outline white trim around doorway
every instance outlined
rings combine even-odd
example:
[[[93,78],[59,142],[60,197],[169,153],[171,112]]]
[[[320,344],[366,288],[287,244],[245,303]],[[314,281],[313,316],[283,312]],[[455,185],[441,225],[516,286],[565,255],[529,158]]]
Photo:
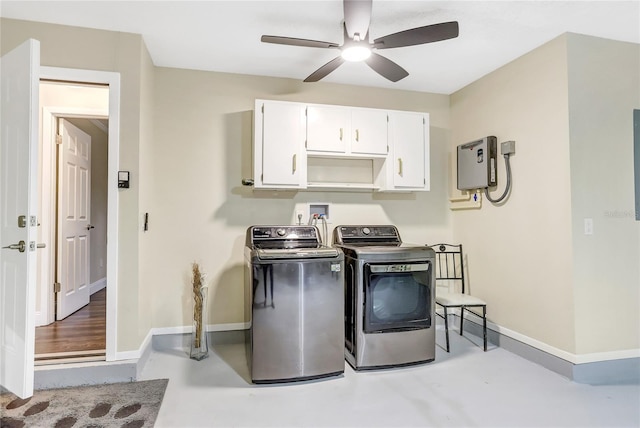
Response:
[[[107,228],[107,270],[106,275],[107,285],[106,342],[106,361],[113,361],[117,359],[116,347],[117,343],[117,303],[118,281],[118,207],[117,174],[119,162],[120,96],[120,74],[115,72],[109,72],[40,66],[40,79],[53,80],[63,82],[68,82],[109,85],[108,130],[108,155]]]

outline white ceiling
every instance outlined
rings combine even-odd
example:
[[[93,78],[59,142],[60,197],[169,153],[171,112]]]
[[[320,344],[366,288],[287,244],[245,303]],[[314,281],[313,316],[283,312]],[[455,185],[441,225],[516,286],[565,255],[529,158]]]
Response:
[[[143,36],[155,65],[159,66],[302,79],[339,54],[337,50],[267,44],[260,42],[260,35],[267,34],[342,43],[342,4],[341,0],[311,1],[302,0],[274,1],[1,1],[0,16],[12,18],[137,33]],[[449,94],[565,32],[574,32],[640,44],[640,1],[398,1],[374,0],[370,30],[370,40],[410,28],[448,21],[459,21],[460,34],[458,38],[430,44],[385,50],[379,53],[398,63],[411,74],[397,83],[389,82],[362,63],[346,63],[322,80],[328,82]]]

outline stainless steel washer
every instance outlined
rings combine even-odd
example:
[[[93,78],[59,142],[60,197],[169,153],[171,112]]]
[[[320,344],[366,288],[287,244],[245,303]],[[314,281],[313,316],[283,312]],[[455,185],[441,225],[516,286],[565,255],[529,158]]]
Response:
[[[248,354],[252,383],[273,383],[313,379],[339,375],[344,372],[344,257],[341,250],[322,245],[319,236],[319,230],[314,226],[252,226],[247,230],[245,253],[245,277],[251,298],[251,324]]]
[[[343,250],[345,257],[345,358],[354,369],[359,370],[394,367],[428,362],[435,360],[435,336],[434,271],[435,253],[430,247],[402,243],[396,226],[376,226],[358,225],[354,226],[337,226],[334,230],[333,241],[335,246]]]

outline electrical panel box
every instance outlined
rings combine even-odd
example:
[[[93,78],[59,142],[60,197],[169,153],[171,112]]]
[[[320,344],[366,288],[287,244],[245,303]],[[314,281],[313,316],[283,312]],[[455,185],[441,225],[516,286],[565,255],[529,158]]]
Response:
[[[457,146],[457,188],[460,190],[470,190],[481,189],[497,185],[497,166],[496,162],[497,154],[497,140],[495,136],[489,136],[484,138]]]

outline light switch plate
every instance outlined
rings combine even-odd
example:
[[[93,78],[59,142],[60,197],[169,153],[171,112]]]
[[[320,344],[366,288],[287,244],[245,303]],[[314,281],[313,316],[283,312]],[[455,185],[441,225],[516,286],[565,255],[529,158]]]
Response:
[[[587,235],[593,235],[593,219],[591,218],[585,218],[584,221],[584,234]]]

